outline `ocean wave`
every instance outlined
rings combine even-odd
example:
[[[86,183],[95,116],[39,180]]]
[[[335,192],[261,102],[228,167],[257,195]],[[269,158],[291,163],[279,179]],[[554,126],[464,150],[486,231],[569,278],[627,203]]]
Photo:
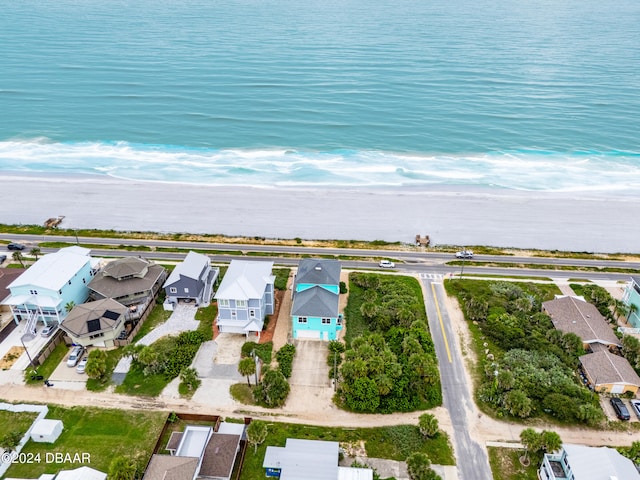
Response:
[[[459,154],[399,153],[371,150],[302,151],[290,148],[256,149],[219,149],[193,148],[171,145],[148,145],[128,143],[123,141],[111,142],[59,143],[42,138],[0,141],[0,170],[25,173],[88,174],[104,175],[131,180],[227,186],[288,187],[296,186],[353,187],[416,187],[434,185],[465,185],[530,191],[570,192],[593,191],[640,192],[640,153],[620,151],[601,152],[593,151],[554,152],[545,150],[526,149],[511,151]]]

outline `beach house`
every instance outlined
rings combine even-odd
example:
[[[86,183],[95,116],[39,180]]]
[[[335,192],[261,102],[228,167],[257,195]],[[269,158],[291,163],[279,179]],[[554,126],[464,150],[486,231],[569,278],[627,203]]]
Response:
[[[558,296],[554,299],[542,303],[542,310],[549,315],[555,328],[565,333],[573,333],[581,339],[585,349],[590,350],[598,344],[610,348],[621,347],[621,343],[609,324],[594,305],[579,297],[571,296]]]
[[[368,468],[343,467],[338,465],[340,451],[338,442],[287,438],[284,447],[267,446],[263,463],[266,477],[287,480],[312,479],[317,480],[373,480],[373,470]]]
[[[339,312],[340,279],[341,267],[340,262],[336,260],[305,259],[300,261],[294,281],[292,292],[292,307],[291,311],[293,338],[298,339],[304,338],[309,339],[336,340],[338,331],[342,329],[342,318]]]
[[[579,445],[565,444],[559,452],[547,453],[544,456],[538,472],[538,477],[543,480],[640,480],[640,475],[631,460],[623,456],[614,448],[606,447],[591,447]]]
[[[71,343],[81,346],[114,347],[114,341],[124,331],[129,309],[125,306],[112,299],[108,298],[74,306],[59,326],[67,335],[71,339]]]
[[[190,251],[182,262],[176,266],[167,279],[163,286],[166,293],[166,302],[170,304],[177,304],[181,302],[189,303],[192,302],[199,306],[207,306],[210,302],[212,297],[214,284],[219,274],[219,269],[211,266],[209,257],[205,255]]]
[[[236,260],[232,260],[215,295],[218,306],[218,315],[215,321],[220,333],[241,333],[247,336],[252,335],[259,337],[264,325],[265,317],[274,313],[275,304],[274,291],[275,276],[272,274],[273,262]]]
[[[631,280],[625,289],[622,300],[628,309],[627,319],[630,325],[635,328],[640,328],[640,276],[632,276]]]
[[[73,246],[60,249],[54,253],[44,255],[12,282],[8,286],[10,294],[2,303],[10,306],[15,322],[27,321],[26,330],[34,335],[39,321],[45,324],[60,324],[72,306],[80,304],[86,301],[89,295],[88,285],[93,278],[98,261],[89,255],[91,250],[77,246]]]
[[[640,378],[626,358],[613,354],[601,346],[601,350],[581,356],[579,358],[582,370],[589,384],[597,393],[622,394],[629,392],[635,395],[640,388]]]

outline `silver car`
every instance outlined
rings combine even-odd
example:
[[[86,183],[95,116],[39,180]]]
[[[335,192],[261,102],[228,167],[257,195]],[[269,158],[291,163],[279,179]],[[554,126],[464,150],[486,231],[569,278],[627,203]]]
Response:
[[[77,346],[73,348],[73,349],[67,360],[67,366],[70,367],[75,367],[81,358],[83,353],[84,353],[84,348],[81,346]]]

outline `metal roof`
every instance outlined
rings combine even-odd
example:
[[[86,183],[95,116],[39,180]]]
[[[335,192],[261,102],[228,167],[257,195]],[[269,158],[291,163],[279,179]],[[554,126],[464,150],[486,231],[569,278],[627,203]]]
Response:
[[[93,260],[89,255],[90,250],[78,247],[69,247],[61,249],[57,252],[45,255],[38,260],[7,287],[11,289],[15,287],[26,286],[32,286],[55,291],[59,290],[79,272],[85,265]]]
[[[338,466],[339,446],[338,442],[294,439],[288,438],[285,447],[267,447],[263,464],[263,468],[281,468],[280,480],[338,480]]]
[[[634,466],[632,461],[626,458],[613,448],[605,447],[589,447],[580,445],[566,444],[562,446],[567,455],[567,459],[576,480],[610,480],[614,478],[621,480],[640,480],[640,475]]]
[[[179,281],[181,276],[191,278],[196,280],[200,278],[203,272],[210,264],[210,260],[208,256],[196,252],[190,251],[182,262],[176,266],[167,279],[162,288],[164,288],[173,284]]]
[[[229,299],[240,300],[259,299],[263,297],[267,284],[274,284],[275,276],[271,274],[274,262],[258,261],[232,260],[216,293],[215,299]]]

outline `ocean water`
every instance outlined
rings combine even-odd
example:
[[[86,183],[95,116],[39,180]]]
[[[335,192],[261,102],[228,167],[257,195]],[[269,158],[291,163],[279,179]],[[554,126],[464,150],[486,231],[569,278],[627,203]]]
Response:
[[[640,195],[640,3],[636,0],[454,0],[447,2],[419,0],[331,0],[320,2],[284,0],[50,1],[0,1],[0,171],[86,173],[153,181],[221,185],[355,187],[425,187],[433,185],[459,185],[542,191],[624,191]]]

